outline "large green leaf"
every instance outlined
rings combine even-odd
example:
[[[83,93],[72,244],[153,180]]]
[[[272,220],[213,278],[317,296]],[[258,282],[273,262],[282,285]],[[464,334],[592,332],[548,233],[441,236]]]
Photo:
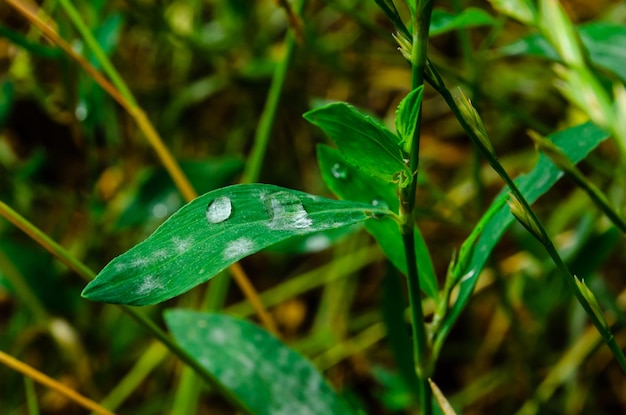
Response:
[[[361,113],[351,106],[345,103],[333,103],[322,107],[314,109],[304,114],[305,119],[319,127],[334,141],[341,152],[346,159],[370,175],[391,183],[399,183],[404,186],[409,182],[411,176],[408,168],[404,161],[403,153],[400,146],[400,138],[372,118]]]
[[[317,153],[321,173],[323,179],[333,193],[343,199],[370,203],[380,206],[388,206],[391,211],[398,212],[399,202],[396,192],[397,186],[376,179],[366,175],[346,160],[336,149],[323,145],[319,145]],[[402,272],[406,274],[407,270],[406,257],[401,234],[397,223],[390,218],[382,218],[378,220],[368,221],[365,225],[367,230],[378,242],[388,259]],[[430,255],[420,232],[416,227],[415,237],[416,256],[419,270],[421,287],[427,295],[434,299],[438,298],[438,288],[434,269]]]
[[[304,235],[322,230],[345,226],[390,213],[386,208],[363,203],[331,200],[301,192],[264,184],[248,184],[226,187],[200,196],[180,209],[144,241],[110,262],[83,291],[83,296],[92,300],[133,305],[151,305],[170,299],[209,279],[233,263],[266,247],[296,235]]]
[[[591,61],[597,66],[612,72],[626,83],[626,65],[624,65],[624,56],[626,56],[626,26],[601,22],[596,22],[579,27],[578,31],[581,39],[589,54]],[[499,49],[498,53],[503,56],[522,55],[538,56],[559,62],[559,56],[552,46],[540,35],[531,35]]]
[[[327,383],[317,370],[306,359],[283,344],[264,330],[248,322],[224,315],[173,309],[165,311],[165,319],[169,329],[180,346],[229,390],[255,415],[309,415],[329,414],[338,415],[355,413]]]
[[[435,9],[432,14],[429,32],[429,36],[435,36],[454,30],[494,24],[495,19],[486,12],[484,10],[472,7],[468,7],[458,14],[449,12],[442,9]]]
[[[480,273],[492,251],[504,233],[514,220],[506,201],[508,197],[508,188],[505,188],[496,198],[479,223],[475,230],[463,245],[459,254],[458,263],[462,265],[455,271],[461,278],[459,296],[450,310],[442,326],[442,336],[447,334],[469,300],[476,284]],[[568,157],[576,163],[585,158],[587,154],[609,136],[593,125],[588,123],[559,132],[550,137],[557,146],[561,148]],[[551,188],[564,174],[549,158],[542,154],[532,171],[519,177],[515,180],[520,190],[528,201],[532,203]]]

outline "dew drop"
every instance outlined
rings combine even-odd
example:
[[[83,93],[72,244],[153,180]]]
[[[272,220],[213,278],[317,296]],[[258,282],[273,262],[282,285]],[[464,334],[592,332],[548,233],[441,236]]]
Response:
[[[343,180],[347,179],[348,175],[347,168],[339,163],[334,163],[334,164],[331,168],[331,172],[333,176],[337,179],[343,179]]]
[[[158,203],[153,206],[152,211],[153,216],[157,219],[162,219],[166,217],[168,215],[169,211],[167,206],[163,203]]]
[[[377,198],[376,198],[371,201],[371,205],[378,208],[385,209],[389,210],[389,206],[384,200]]]
[[[306,249],[312,252],[315,252],[323,250],[330,246],[332,242],[329,237],[323,234],[316,234],[311,236],[305,240],[305,245]]]
[[[308,229],[312,224],[312,220],[304,208],[300,199],[295,195],[289,192],[284,191],[280,191],[264,196],[264,202],[270,220],[269,227],[273,229],[286,230]]]
[[[209,223],[214,224],[220,223],[226,220],[231,216],[232,212],[232,205],[231,201],[228,197],[222,196],[215,199],[208,204],[206,212],[206,218]]]
[[[88,115],[88,108],[86,104],[82,99],[78,104],[75,109],[75,116],[78,121],[85,121]]]

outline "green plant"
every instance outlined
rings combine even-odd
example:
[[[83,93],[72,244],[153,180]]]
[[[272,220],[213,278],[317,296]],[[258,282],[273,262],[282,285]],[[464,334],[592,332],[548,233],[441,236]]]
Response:
[[[454,412],[438,387],[437,365],[453,327],[457,324],[497,243],[515,220],[537,240],[613,354],[622,371],[626,372],[626,358],[592,289],[570,271],[570,266],[531,206],[566,172],[623,233],[624,221],[620,212],[611,206],[610,198],[585,178],[576,166],[612,134],[620,152],[619,169],[624,170],[623,144],[624,136],[618,117],[625,112],[623,78],[606,80],[593,69],[578,33],[556,1],[543,0],[536,6],[530,1],[492,1],[494,8],[539,31],[554,50],[547,48],[561,64],[555,68],[564,96],[584,111],[595,124],[585,123],[543,137],[530,133],[543,154],[530,172],[513,180],[499,157],[481,115],[460,88],[453,92],[444,83],[443,66],[427,56],[428,38],[457,29],[468,61],[485,58],[473,53],[466,29],[486,25],[498,33],[498,21],[481,10],[470,8],[453,13],[433,9],[433,0],[420,0],[397,4],[390,0],[375,1],[397,30],[394,36],[411,69],[410,92],[400,101],[395,114],[395,131],[342,101],[316,107],[304,114],[305,119],[322,130],[336,146],[317,145],[317,158],[323,180],[340,201],[272,185],[257,183],[287,71],[297,42],[304,37],[299,21],[302,1],[293,10],[284,2],[292,28],[299,35],[287,34],[286,53],[273,74],[270,91],[241,184],[217,188],[197,197],[192,185],[160,139],[158,134],[70,1],[60,2],[112,82],[98,80],[97,70],[79,56],[74,56],[101,86],[125,108],[154,147],[188,202],[143,241],[114,259],[93,279],[92,271],[5,204],[0,204],[1,213],[90,282],[81,294],[89,300],[117,304],[194,370],[186,376],[198,375],[239,411],[258,414],[299,413],[358,413],[362,411],[339,396],[308,361],[262,329],[246,321],[215,312],[170,309],[165,311],[165,321],[173,339],[132,306],[154,305],[170,300],[221,274],[242,259],[281,242],[318,238],[325,244],[353,225],[364,227],[377,242],[391,264],[383,282],[383,315],[391,348],[400,369],[400,378],[423,414]],[[440,279],[419,225],[418,191],[428,183],[420,155],[426,82],[441,96],[477,150],[506,185],[472,227]],[[224,289],[212,282],[207,309],[219,309]],[[472,79],[466,80],[473,95],[480,95],[478,62],[470,63]],[[411,337],[406,331],[403,287],[397,272],[405,274]],[[273,322],[257,307],[269,331],[277,331]],[[59,37],[54,41],[70,55],[75,54]],[[483,187],[479,171],[474,176],[475,187]],[[189,388],[181,387],[179,396],[184,396]],[[615,184],[618,190],[623,183],[618,177]],[[624,34],[623,27],[613,33]]]

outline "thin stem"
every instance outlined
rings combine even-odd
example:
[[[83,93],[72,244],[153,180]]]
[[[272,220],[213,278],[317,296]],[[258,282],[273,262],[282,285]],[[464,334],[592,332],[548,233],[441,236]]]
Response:
[[[253,147],[247,162],[246,167],[240,183],[252,183],[258,181],[259,176],[269,142],[276,114],[287,73],[296,44],[296,36],[292,32],[288,32],[285,41],[285,51],[281,61],[277,65],[273,74],[270,88],[254,139]],[[304,4],[304,0],[300,0],[296,7],[296,13],[299,14]],[[290,3],[281,1],[281,6],[286,7],[283,3],[289,4]],[[293,14],[293,10],[289,9]]]
[[[484,142],[485,138],[481,139],[472,125],[472,120],[468,120],[464,115],[440,77],[436,74],[436,70],[433,66],[429,75],[435,75],[432,81],[433,85],[443,97],[468,135],[480,150],[491,166],[502,179],[509,188],[514,197],[520,204],[522,209],[529,217],[529,222],[535,224],[537,232],[536,237],[541,242],[561,273],[565,276],[567,283],[592,322],[601,334],[606,343],[613,353],[621,368],[626,372],[626,357],[616,343],[612,334],[606,329],[577,285],[574,276],[564,263],[553,244],[551,239],[528,202],[514,182],[498,160],[494,152],[487,148]]]
[[[80,15],[78,11],[74,6],[70,0],[59,0],[60,5],[65,11],[95,57],[102,67],[105,73],[111,80],[113,84],[121,94],[131,107],[136,107],[137,103],[132,93],[107,56],[96,39],[91,32]]]
[[[412,176],[409,186],[401,189],[400,194],[400,206],[401,230],[407,264],[407,277],[408,291],[416,370],[420,386],[420,396],[421,414],[426,415],[432,414],[432,392],[428,382],[432,369],[430,358],[429,347],[422,306],[421,293],[414,242],[415,212],[415,200],[418,180],[421,121],[421,106],[412,139],[408,145],[409,165]],[[424,71],[427,59],[428,32],[433,3],[428,0],[424,1],[416,0],[415,9],[413,16],[413,39],[411,55],[412,75],[412,90],[421,87],[424,82]]]
[[[257,182],[259,177],[272,131],[277,110],[286,76],[288,66],[296,44],[294,36],[289,33],[287,37],[284,55],[280,63],[278,63],[274,73],[264,109],[259,121],[258,127],[255,134],[253,147],[247,160],[245,169],[241,179],[241,183],[250,183]]]

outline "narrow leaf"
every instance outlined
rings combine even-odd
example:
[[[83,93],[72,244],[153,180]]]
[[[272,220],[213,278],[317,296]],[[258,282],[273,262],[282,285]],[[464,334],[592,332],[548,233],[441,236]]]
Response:
[[[514,220],[506,201],[509,188],[505,188],[496,198],[479,223],[477,228],[463,245],[460,252],[458,263],[464,265],[456,271],[461,278],[459,294],[456,301],[450,310],[442,326],[442,331],[441,335],[445,336],[452,326],[469,300],[476,284],[480,273],[492,251],[506,230]],[[555,134],[549,138],[575,163],[581,161],[587,154],[609,136],[590,122]],[[528,202],[532,203],[551,188],[564,174],[548,157],[541,155],[537,163],[531,172],[516,179],[516,183]]]
[[[399,138],[384,126],[369,116],[364,115],[348,104],[342,103],[334,103],[323,107],[314,109],[304,114],[304,118],[313,124],[321,128],[335,143],[346,160],[357,166],[369,175],[391,183],[399,183],[403,186],[407,185],[411,177],[409,169],[404,162]]]
[[[530,26],[533,26],[535,22],[537,13],[536,8],[530,0],[489,0],[493,8],[505,15],[515,19]]]
[[[386,209],[362,203],[331,200],[271,185],[257,184],[248,184],[226,187],[200,196],[180,209],[144,241],[110,262],[83,291],[83,296],[94,301],[135,305],[146,305],[155,304],[177,296],[206,281],[233,263],[266,247],[296,235],[302,235],[358,223],[372,217],[391,213]]]
[[[456,14],[451,13],[442,9],[435,9],[432,14],[429,32],[429,36],[435,36],[454,30],[494,24],[495,19],[483,10],[469,6],[460,13]]]
[[[264,330],[248,322],[224,315],[174,309],[165,311],[166,324],[181,347],[211,373],[228,389],[255,415],[308,414],[312,415],[325,414],[355,414],[335,391],[334,392],[317,370],[303,357],[290,349]]]
[[[626,26],[602,22],[596,22],[579,27],[578,32],[583,44],[587,50],[591,61],[598,67],[603,68],[617,75],[621,81],[626,83],[626,65],[623,64],[626,53]],[[560,61],[558,54],[545,38],[539,35],[531,35],[499,49],[497,54],[504,56],[527,55],[541,57],[556,61]]]
[[[397,109],[396,116],[396,129],[401,139],[401,143],[411,143],[413,140],[416,126],[419,120],[423,93],[423,85],[410,92],[400,103]]]

